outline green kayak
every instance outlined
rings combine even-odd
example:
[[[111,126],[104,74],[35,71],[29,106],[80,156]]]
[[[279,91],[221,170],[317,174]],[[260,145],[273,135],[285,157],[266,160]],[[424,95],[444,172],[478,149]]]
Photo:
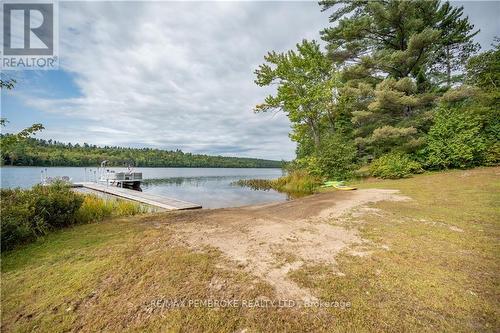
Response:
[[[337,189],[340,190],[355,190],[358,188],[354,187],[350,187],[345,185],[343,181],[327,181],[320,187],[325,188],[332,187]]]

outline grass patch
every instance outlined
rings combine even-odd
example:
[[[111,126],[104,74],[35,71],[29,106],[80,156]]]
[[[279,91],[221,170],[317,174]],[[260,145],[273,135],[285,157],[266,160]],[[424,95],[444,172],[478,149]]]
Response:
[[[81,194],[74,191],[66,184],[61,182],[57,182],[49,186],[36,185],[30,189],[1,189],[0,193],[1,235],[1,251],[11,250],[17,247],[34,241],[39,238],[44,236],[53,231],[78,224],[97,222],[110,217],[129,216],[148,211],[146,206],[126,200],[102,197],[90,194]]]
[[[110,198],[104,199],[96,195],[86,194],[82,204],[76,214],[76,218],[79,223],[86,223],[100,221],[106,218],[127,216],[131,216],[142,213],[144,213],[148,210],[140,204],[130,201],[121,199]]]
[[[275,179],[244,179],[234,182],[235,185],[249,187],[255,190],[268,190],[273,189],[277,191],[286,193],[295,198],[314,193],[321,183],[321,179],[318,177],[312,176],[304,170],[296,170],[282,177]]]
[[[378,211],[347,221],[336,222],[352,225],[359,229],[363,238],[372,242],[369,248],[373,253],[368,256],[355,256],[347,252],[338,258],[339,270],[343,273],[341,276],[328,272],[328,268],[321,266],[308,266],[290,275],[299,284],[314,289],[324,300],[345,299],[352,301],[353,309],[347,317],[340,317],[339,325],[367,331],[412,331],[495,332],[500,328],[499,293],[498,276],[500,272],[498,253],[500,234],[500,195],[499,168],[480,168],[473,170],[426,174],[409,179],[386,181],[381,180],[357,184],[361,188],[386,188],[397,189],[414,200],[406,202],[382,202],[371,205]]]
[[[254,299],[263,294],[273,295],[272,289],[240,271],[230,271],[220,268],[220,252],[209,249],[201,252],[192,252],[173,241],[174,233],[167,228],[153,228],[143,221],[149,217],[125,220],[110,220],[103,223],[83,225],[51,234],[44,239],[2,256],[2,331],[29,332],[33,331],[58,332],[73,330],[96,331],[178,331],[233,332],[240,326],[245,317],[240,308],[229,308],[219,311],[208,308],[183,308],[171,309],[151,308],[149,304],[160,299]]]

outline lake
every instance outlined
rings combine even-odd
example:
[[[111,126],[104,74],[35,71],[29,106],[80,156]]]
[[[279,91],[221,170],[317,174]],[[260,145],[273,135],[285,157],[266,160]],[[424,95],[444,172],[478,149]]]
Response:
[[[273,190],[266,191],[254,190],[231,184],[240,179],[250,179],[254,178],[267,179],[279,178],[282,174],[282,169],[238,168],[135,168],[134,171],[141,172],[145,181],[142,186],[143,192],[161,195],[200,204],[205,208],[235,207],[239,206],[287,200],[287,195]],[[91,181],[95,178],[94,173],[98,168],[70,167],[0,167],[1,188],[11,188],[15,187],[28,188],[41,182],[41,172],[46,170],[48,176],[52,177],[63,176],[69,176],[74,182]],[[107,169],[118,171],[123,171],[127,169],[111,167]]]

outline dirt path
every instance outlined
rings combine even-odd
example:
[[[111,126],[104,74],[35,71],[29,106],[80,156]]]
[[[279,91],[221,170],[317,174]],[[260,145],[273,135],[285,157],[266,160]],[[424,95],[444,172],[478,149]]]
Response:
[[[235,264],[257,277],[263,279],[275,288],[277,297],[282,299],[311,300],[316,299],[309,290],[300,287],[288,278],[287,274],[305,264],[323,263],[331,266],[335,271],[335,257],[339,252],[363,241],[356,230],[330,224],[329,221],[354,210],[360,211],[362,207],[370,203],[386,200],[398,201],[410,199],[393,190],[367,189],[347,192],[331,192],[318,194],[304,198],[287,202],[228,209],[193,211],[174,214],[168,221],[170,227],[174,228],[179,241],[195,249],[202,249],[206,246],[211,246],[219,249]]]

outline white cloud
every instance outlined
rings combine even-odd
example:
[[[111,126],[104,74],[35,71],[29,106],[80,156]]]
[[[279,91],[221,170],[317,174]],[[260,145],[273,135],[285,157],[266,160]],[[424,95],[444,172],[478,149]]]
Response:
[[[292,47],[303,38],[319,38],[318,31],[328,24],[327,16],[316,3],[301,3],[193,2],[189,3],[167,2],[127,3],[122,2],[60,3],[60,59],[62,68],[73,74],[82,96],[68,99],[28,98],[26,103],[45,111],[86,120],[87,127],[52,130],[48,128],[44,136],[57,135],[56,139],[71,141],[81,138],[90,143],[135,146],[152,146],[170,149],[178,148],[192,152],[283,159],[292,159],[294,154],[294,145],[288,137],[289,123],[283,114],[254,114],[251,109],[270,92],[255,85],[253,72],[269,50],[283,51]]]

